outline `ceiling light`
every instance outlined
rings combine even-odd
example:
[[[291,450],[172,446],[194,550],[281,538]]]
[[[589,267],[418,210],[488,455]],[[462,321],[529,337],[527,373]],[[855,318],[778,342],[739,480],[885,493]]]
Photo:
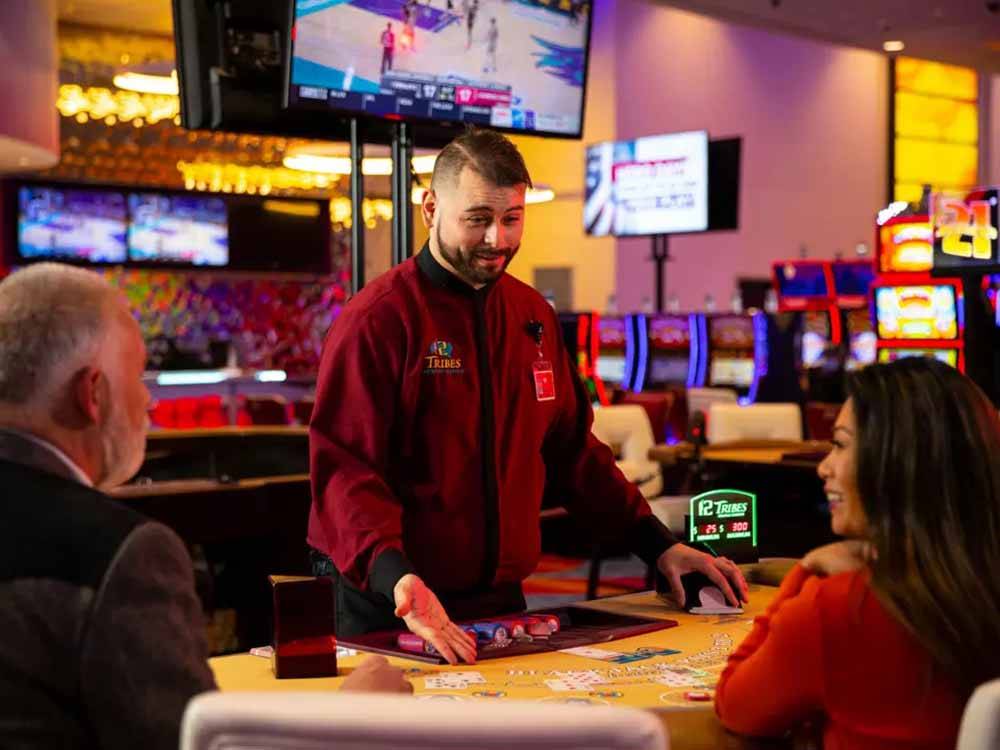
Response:
[[[550,188],[540,184],[537,188],[528,188],[525,198],[526,204],[537,204],[551,201],[555,199],[555,192]],[[427,188],[419,187],[415,187],[411,193],[411,200],[413,204],[421,204]]]
[[[178,95],[179,89],[176,70],[172,70],[169,75],[156,75],[129,71],[118,74],[113,77],[113,84],[119,89],[142,93],[162,95]]]
[[[899,40],[891,40],[883,42],[883,48],[885,52],[891,53],[895,53],[903,51],[905,47],[904,42]]]
[[[303,152],[287,155],[283,160],[283,165],[290,169],[327,174],[349,175],[351,171],[351,158],[347,156],[334,156]],[[362,173],[366,176],[387,176],[392,174],[392,159],[383,157],[369,157],[362,160]],[[419,174],[427,174],[432,173],[436,155],[414,156],[411,163],[414,171]]]

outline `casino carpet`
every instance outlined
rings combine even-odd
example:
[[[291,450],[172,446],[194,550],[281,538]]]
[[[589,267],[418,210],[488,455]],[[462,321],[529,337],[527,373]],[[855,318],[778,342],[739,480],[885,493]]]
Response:
[[[535,572],[525,580],[523,586],[528,608],[533,609],[564,605],[583,600],[585,596],[590,563],[589,559],[571,558],[544,554]],[[645,589],[646,565],[636,558],[630,556],[623,558],[608,558],[603,561],[601,567],[601,579],[598,591],[598,596],[615,596]]]

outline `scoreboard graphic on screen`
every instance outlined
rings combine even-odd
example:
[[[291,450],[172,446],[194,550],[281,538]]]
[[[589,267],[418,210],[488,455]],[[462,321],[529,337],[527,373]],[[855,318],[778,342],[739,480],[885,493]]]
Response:
[[[738,490],[715,490],[692,497],[690,501],[689,522],[689,541],[699,543],[709,548],[717,555],[725,555],[738,562],[756,561],[757,557],[757,538],[756,495]]]

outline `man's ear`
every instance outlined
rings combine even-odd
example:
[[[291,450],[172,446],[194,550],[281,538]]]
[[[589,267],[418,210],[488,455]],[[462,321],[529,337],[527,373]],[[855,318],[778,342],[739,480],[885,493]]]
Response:
[[[87,422],[93,424],[100,424],[102,417],[102,411],[109,396],[109,386],[107,379],[101,371],[95,367],[87,366],[79,370],[72,379],[71,391],[74,405],[79,414]]]
[[[433,225],[434,218],[437,210],[437,196],[433,189],[428,189],[424,192],[421,204],[421,212],[423,221],[425,228],[430,229]]]

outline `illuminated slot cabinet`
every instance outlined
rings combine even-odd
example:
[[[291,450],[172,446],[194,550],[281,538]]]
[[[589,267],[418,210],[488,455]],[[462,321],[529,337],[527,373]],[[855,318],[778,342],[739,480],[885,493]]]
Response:
[[[637,355],[637,347],[635,330],[636,316],[626,316],[604,315],[597,318],[597,355],[595,359],[595,375],[608,388],[620,387],[627,390],[631,389],[635,375]]]
[[[606,405],[610,402],[604,383],[597,374],[596,365],[599,354],[599,337],[600,315],[595,312],[565,312],[558,315],[562,336],[572,361],[576,364],[577,372],[586,387],[593,402]]]
[[[827,357],[842,343],[842,328],[840,314],[833,300],[833,278],[831,265],[828,261],[805,260],[776,261],[772,266],[772,277],[781,312],[798,314],[800,332],[798,352],[798,365],[801,369],[808,370],[823,366]]]
[[[962,281],[956,278],[933,278],[932,273],[934,261],[934,233],[930,216],[926,214],[901,215],[885,217],[884,212],[877,228],[876,278],[870,292],[871,317],[875,324],[877,361],[883,363],[910,356],[932,356],[964,372],[965,368],[964,337],[964,293]]]
[[[698,385],[731,388],[737,391],[741,403],[753,403],[756,399],[757,387],[762,376],[766,374],[768,361],[767,320],[765,313],[750,314],[714,314],[703,317],[705,330],[701,332],[705,353],[699,364]]]
[[[841,325],[842,336],[847,346],[845,365],[846,371],[853,371],[875,362],[877,357],[877,337],[868,299],[875,277],[874,260],[855,260],[851,261],[835,261],[830,265],[833,280],[834,306],[832,313],[836,315]]]
[[[931,356],[964,372],[964,331],[962,282],[957,279],[937,279],[922,275],[902,275],[889,279],[881,279],[871,288],[878,341],[878,361],[883,363],[909,356]]]
[[[692,387],[697,385],[698,366],[702,344],[700,332],[704,329],[703,316],[695,314],[634,315],[636,321],[637,361],[632,389],[636,392],[663,390],[672,386],[683,386]]]

